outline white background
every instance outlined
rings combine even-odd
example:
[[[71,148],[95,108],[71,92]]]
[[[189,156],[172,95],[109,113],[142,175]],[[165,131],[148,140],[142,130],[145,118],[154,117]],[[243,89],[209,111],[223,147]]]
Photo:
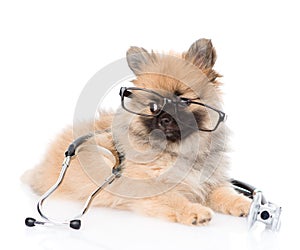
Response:
[[[183,1],[179,3],[174,1],[86,1],[12,1],[0,1],[0,60],[1,158],[1,221],[0,248],[21,249],[214,249],[285,249],[289,246],[299,247],[296,232],[299,221],[298,205],[299,141],[299,61],[299,6],[296,1]],[[98,208],[93,208],[86,217],[81,231],[53,228],[25,228],[24,221],[25,216],[36,216],[35,203],[38,198],[20,184],[19,179],[22,173],[39,162],[49,142],[65,126],[72,123],[74,109],[78,96],[88,80],[100,69],[110,63],[125,56],[126,50],[132,45],[163,51],[184,51],[196,40],[202,37],[211,38],[217,50],[218,58],[215,68],[223,75],[225,104],[224,111],[229,115],[228,124],[233,132],[231,144],[233,149],[231,175],[261,188],[269,199],[283,207],[282,230],[278,233],[248,232],[245,219],[216,214],[209,227],[188,227],[139,216],[131,213]],[[76,204],[61,203],[52,204],[52,210],[61,211],[80,207]]]

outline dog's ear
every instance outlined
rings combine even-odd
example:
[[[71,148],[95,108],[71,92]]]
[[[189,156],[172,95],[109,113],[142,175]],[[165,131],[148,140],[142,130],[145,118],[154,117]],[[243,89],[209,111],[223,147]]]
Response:
[[[212,68],[216,60],[216,53],[211,41],[211,40],[202,38],[198,40],[191,45],[188,51],[184,54],[184,58],[192,63],[196,66],[203,70]]]
[[[146,65],[147,65],[154,62],[156,57],[155,58],[155,54],[153,52],[149,53],[146,49],[139,47],[135,47],[133,46],[128,50],[126,56],[128,65],[133,72],[137,75],[142,73]]]

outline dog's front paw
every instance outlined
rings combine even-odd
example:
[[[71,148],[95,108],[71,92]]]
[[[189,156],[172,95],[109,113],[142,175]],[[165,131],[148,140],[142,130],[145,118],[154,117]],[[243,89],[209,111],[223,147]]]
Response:
[[[215,211],[230,215],[243,217],[248,215],[249,213],[250,208],[251,204],[251,199],[248,198],[242,194],[237,193],[232,187],[224,186],[222,187],[216,188],[216,189],[212,191],[208,198],[207,203],[211,209],[212,208]]]
[[[249,213],[250,208],[251,204],[251,200],[248,198],[242,195],[238,195],[240,196],[236,196],[232,201],[231,200],[227,206],[227,210],[228,214],[235,216],[244,217],[246,217]]]
[[[213,215],[213,211],[210,208],[203,206],[199,204],[190,204],[185,207],[181,213],[177,215],[177,221],[184,224],[189,225],[207,225],[208,223],[211,219]]]

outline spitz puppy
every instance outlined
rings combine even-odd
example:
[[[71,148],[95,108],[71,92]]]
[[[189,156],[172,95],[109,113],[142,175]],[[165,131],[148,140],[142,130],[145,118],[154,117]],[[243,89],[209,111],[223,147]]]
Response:
[[[122,175],[98,196],[93,203],[95,205],[135,211],[139,213],[189,225],[206,225],[211,219],[214,211],[237,216],[247,216],[250,206],[250,199],[236,192],[230,184],[228,173],[228,160],[226,156],[226,142],[228,131],[225,124],[225,115],[222,111],[220,84],[217,79],[221,76],[213,69],[216,58],[216,53],[210,39],[199,39],[183,54],[170,53],[164,54],[149,52],[142,48],[132,46],[127,52],[127,62],[136,77],[132,82],[134,87],[123,87],[120,91],[121,107],[114,113],[100,112],[99,119],[89,123],[77,125],[62,132],[50,146],[43,161],[35,168],[24,175],[24,179],[38,195],[44,193],[57,179],[67,146],[78,136],[88,131],[99,131],[93,142],[110,150],[115,157]],[[101,153],[83,147],[81,151],[82,158],[73,160],[63,183],[56,193],[60,198],[76,200],[85,200],[88,196],[110,173],[112,169],[98,165]],[[104,161],[110,166],[114,166],[113,160],[108,158]]]

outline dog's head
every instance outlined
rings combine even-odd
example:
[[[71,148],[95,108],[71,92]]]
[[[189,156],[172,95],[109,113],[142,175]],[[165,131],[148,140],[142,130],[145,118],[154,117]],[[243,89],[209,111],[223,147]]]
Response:
[[[216,59],[216,52],[210,40],[204,39],[200,39],[191,45],[187,52],[182,53],[181,55],[171,54],[162,54],[146,51],[145,49],[137,47],[131,47],[127,53],[127,61],[129,66],[136,76],[134,82],[135,88],[128,88],[121,91],[123,107],[127,112],[127,117],[130,117],[130,132],[139,139],[147,141],[151,132],[154,139],[166,138],[169,143],[174,143],[179,142],[200,131],[207,132],[212,132],[216,130],[219,124],[224,118],[224,113],[220,111],[220,105],[219,82],[215,81],[219,75],[212,69]]]

